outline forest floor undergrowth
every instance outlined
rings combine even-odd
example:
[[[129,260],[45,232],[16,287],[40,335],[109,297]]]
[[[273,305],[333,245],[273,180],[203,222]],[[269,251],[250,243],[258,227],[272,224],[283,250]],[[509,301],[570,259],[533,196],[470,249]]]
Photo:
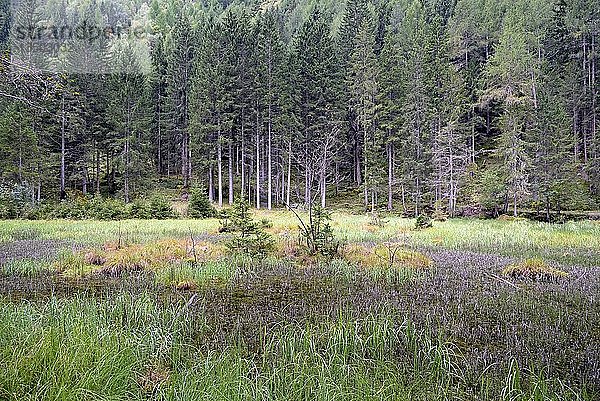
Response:
[[[298,223],[290,212],[254,212],[256,220],[268,219],[276,245],[273,254],[260,260],[230,255],[223,244],[228,235],[219,233],[219,220],[192,220],[99,222],[95,221],[8,221],[0,223],[0,399],[15,400],[204,400],[592,400],[600,398],[600,223],[585,221],[554,225],[519,220],[511,221],[449,220],[424,230],[414,230],[414,220],[391,217],[376,224],[368,217],[335,213],[331,224],[341,245],[339,257],[328,260],[306,257],[298,251]]]

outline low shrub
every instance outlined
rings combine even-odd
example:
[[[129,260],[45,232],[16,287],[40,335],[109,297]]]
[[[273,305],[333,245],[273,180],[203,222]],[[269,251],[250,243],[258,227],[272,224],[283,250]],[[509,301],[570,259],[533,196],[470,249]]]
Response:
[[[448,220],[449,216],[443,209],[436,209],[432,215],[432,219],[437,222],[445,222]]]
[[[119,200],[97,196],[90,197],[76,196],[60,202],[35,205],[29,204],[25,207],[18,209],[10,207],[0,199],[0,219],[13,218],[21,218],[31,220],[48,220],[55,219],[78,220],[119,220],[129,218],[146,220],[151,219],[162,220],[180,217],[169,201],[159,196],[154,197],[149,200],[137,200],[128,205]]]
[[[148,206],[150,213],[152,219],[163,220],[175,218],[179,217],[177,212],[173,208],[169,201],[164,198],[159,196],[154,196],[149,202]]]
[[[33,196],[32,189],[26,186],[5,184],[0,181],[0,220],[5,219],[11,219],[18,218],[28,206]]]
[[[118,220],[127,217],[127,212],[125,203],[118,200],[108,198],[106,199],[96,196],[90,201],[81,203],[83,212],[81,218],[85,219],[108,220]]]
[[[180,217],[174,209],[169,201],[164,198],[159,196],[154,196],[149,201],[141,200],[137,200],[129,205],[127,214],[129,218],[144,220],[152,219],[157,220],[165,220]]]
[[[431,217],[427,215],[423,214],[422,214],[417,217],[415,224],[415,229],[420,230],[433,227],[433,222]]]
[[[140,200],[136,200],[129,205],[128,213],[129,217],[135,219],[144,220],[151,219],[151,215],[149,209],[144,201]]]
[[[318,206],[309,208],[309,219],[306,223],[296,215],[300,222],[300,236],[299,241],[306,254],[310,256],[318,256],[331,259],[338,255],[341,244],[335,237],[331,223],[331,214],[326,210]]]
[[[228,211],[226,218],[222,220],[221,225],[220,232],[232,233],[232,238],[225,244],[232,254],[241,254],[253,257],[263,257],[270,253],[274,250],[274,242],[270,234],[266,232],[261,224],[253,221],[249,211],[249,206],[244,200],[236,203],[232,209]]]

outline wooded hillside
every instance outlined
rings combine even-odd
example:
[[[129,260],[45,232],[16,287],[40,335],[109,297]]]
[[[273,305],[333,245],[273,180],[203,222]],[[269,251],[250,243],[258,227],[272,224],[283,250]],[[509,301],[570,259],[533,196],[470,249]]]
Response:
[[[0,9],[0,180],[3,197],[34,203],[63,200],[74,191],[131,201],[176,181],[181,195],[198,186],[219,206],[243,198],[261,209],[313,202],[326,206],[331,198],[344,196],[371,209],[391,209],[413,215],[437,209],[452,215],[517,213],[517,209],[552,210],[596,210],[600,193],[599,70],[600,9],[596,0],[364,0],[332,1],[289,0],[253,2],[159,0],[119,2],[115,0],[23,1],[18,9],[3,0]],[[103,63],[119,67],[113,72],[104,72],[102,65],[92,65],[89,46],[79,52],[77,40],[65,38],[52,62],[61,66],[53,72],[41,71],[11,57],[16,50],[11,27],[51,22],[57,26],[82,23],[150,25],[153,32],[146,38],[109,38],[92,43]],[[35,57],[35,37],[24,52]]]

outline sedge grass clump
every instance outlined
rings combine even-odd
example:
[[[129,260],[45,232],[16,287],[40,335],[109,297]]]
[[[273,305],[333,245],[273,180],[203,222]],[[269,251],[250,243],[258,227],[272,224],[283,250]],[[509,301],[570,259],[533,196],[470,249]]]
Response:
[[[200,263],[218,260],[224,255],[226,250],[224,246],[207,242],[201,242],[197,243],[193,241],[171,239],[158,241],[146,244],[135,244],[123,246],[116,246],[112,243],[107,243],[101,250],[89,250],[82,252],[68,252],[61,256],[54,265],[56,271],[69,275],[82,275],[94,272],[102,275],[113,276],[119,276],[125,273],[139,272],[144,270],[155,271],[174,263]]]
[[[46,262],[29,259],[22,259],[18,260],[14,260],[0,265],[0,275],[11,276],[18,275],[16,276],[34,277],[43,273],[50,269],[50,265]]]
[[[62,251],[58,256],[51,266],[53,270],[60,273],[65,276],[70,277],[74,276],[77,277],[83,276],[90,273],[94,270],[94,266],[86,262],[85,254],[73,251]]]
[[[358,265],[364,268],[384,268],[388,269],[407,268],[415,270],[423,270],[433,267],[433,261],[427,256],[417,251],[407,249],[401,245],[389,244],[382,244],[375,246],[368,246],[353,244],[345,247],[342,253],[343,258],[347,261]]]
[[[567,277],[570,275],[565,272],[550,266],[541,259],[537,258],[531,258],[533,259],[528,259],[520,263],[507,266],[503,271],[504,275],[514,278],[522,279],[541,280],[554,280]]]

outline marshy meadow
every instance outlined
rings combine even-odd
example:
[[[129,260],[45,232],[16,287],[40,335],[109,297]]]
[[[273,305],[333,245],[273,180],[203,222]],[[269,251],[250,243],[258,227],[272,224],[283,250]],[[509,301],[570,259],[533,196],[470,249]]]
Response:
[[[588,221],[552,225],[517,219],[483,220],[454,219],[416,230],[414,219],[370,217],[336,213],[321,220],[286,212],[253,212],[230,220],[100,221],[5,221],[0,224],[0,400],[593,400],[600,397],[600,223]],[[308,240],[303,225],[324,235]]]

